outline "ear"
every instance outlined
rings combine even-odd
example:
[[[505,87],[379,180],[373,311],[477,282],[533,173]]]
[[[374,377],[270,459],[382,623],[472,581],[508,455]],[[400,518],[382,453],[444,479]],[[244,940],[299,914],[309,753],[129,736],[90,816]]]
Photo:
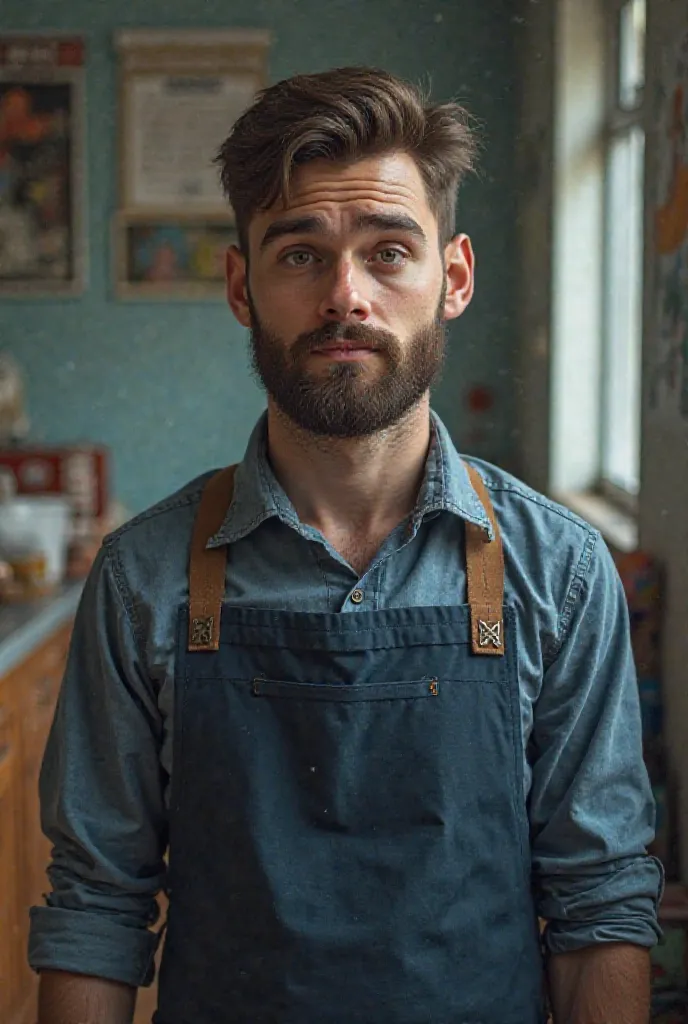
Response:
[[[247,269],[246,260],[237,246],[231,246],[226,252],[226,292],[228,303],[238,322],[243,326],[247,328],[251,326],[251,319],[248,299],[247,276]]]
[[[459,317],[465,310],[473,297],[475,261],[471,240],[467,235],[457,235],[445,248],[444,256],[445,260],[446,290],[444,309],[444,319],[449,320]]]

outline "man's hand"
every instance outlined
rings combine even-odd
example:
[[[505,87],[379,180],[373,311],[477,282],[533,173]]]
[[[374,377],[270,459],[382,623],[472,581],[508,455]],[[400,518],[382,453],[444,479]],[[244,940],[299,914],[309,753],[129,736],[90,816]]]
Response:
[[[42,971],[40,975],[38,1024],[132,1024],[136,997],[136,989],[114,981],[57,971]]]
[[[548,968],[548,979],[555,1024],[648,1024],[650,1013],[651,974],[649,951],[642,947],[620,943],[602,943],[570,953],[552,955]]]

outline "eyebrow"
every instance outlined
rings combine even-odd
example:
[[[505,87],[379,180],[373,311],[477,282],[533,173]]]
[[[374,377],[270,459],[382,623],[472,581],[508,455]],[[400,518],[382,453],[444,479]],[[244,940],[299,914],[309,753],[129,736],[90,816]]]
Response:
[[[287,235],[298,234],[312,235],[316,234],[327,235],[331,234],[324,218],[317,215],[283,218],[275,221],[268,226],[260,244],[261,251],[275,241]],[[420,225],[411,216],[401,213],[359,213],[354,220],[355,229],[362,230],[402,231],[415,236],[425,242],[426,236]]]
[[[385,231],[390,230],[402,231],[415,236],[423,240],[427,237],[418,222],[409,215],[400,213],[360,213],[355,219],[355,225],[359,230],[374,229]]]

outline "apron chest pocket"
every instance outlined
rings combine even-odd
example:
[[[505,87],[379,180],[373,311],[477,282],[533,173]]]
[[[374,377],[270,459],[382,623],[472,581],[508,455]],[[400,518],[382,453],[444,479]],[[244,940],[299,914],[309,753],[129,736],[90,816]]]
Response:
[[[275,680],[258,677],[252,680],[252,693],[258,697],[265,697],[336,702],[358,702],[435,697],[439,695],[440,687],[438,679],[434,677],[413,681],[386,682],[365,684],[316,684]]]

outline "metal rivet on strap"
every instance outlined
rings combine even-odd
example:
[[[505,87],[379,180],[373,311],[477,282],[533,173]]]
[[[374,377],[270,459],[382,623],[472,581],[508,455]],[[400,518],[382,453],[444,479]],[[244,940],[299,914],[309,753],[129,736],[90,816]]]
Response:
[[[483,620],[479,620],[478,624],[479,634],[479,643],[481,647],[485,647],[491,644],[495,648],[502,648],[502,621],[498,620],[494,622],[487,622]]]
[[[213,638],[214,620],[214,616],[193,618],[191,625],[191,644],[195,646],[206,646],[212,644]]]

